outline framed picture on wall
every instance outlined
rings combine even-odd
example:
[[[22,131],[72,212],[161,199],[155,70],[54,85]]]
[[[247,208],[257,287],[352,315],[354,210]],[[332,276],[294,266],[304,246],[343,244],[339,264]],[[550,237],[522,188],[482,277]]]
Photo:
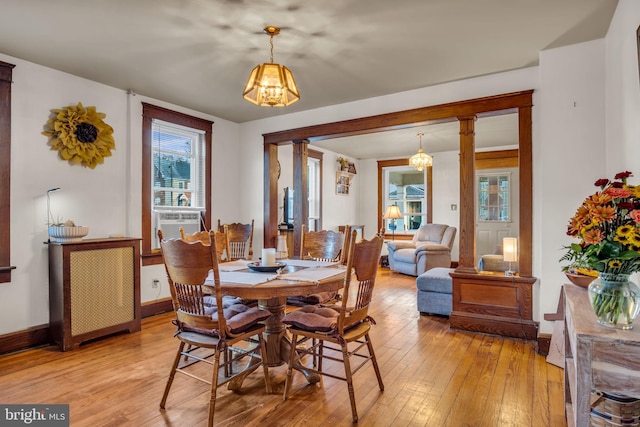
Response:
[[[341,184],[337,184],[336,187],[336,194],[341,195],[348,195],[349,193],[349,185]]]

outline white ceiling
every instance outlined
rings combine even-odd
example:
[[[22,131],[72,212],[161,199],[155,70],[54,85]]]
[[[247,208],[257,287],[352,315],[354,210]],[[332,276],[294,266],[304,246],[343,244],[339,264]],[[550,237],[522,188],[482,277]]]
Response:
[[[312,146],[320,147],[343,154],[353,159],[381,159],[410,157],[418,151],[420,140],[418,133],[423,133],[422,142],[422,147],[425,152],[431,154],[442,152],[459,150],[460,130],[458,121],[429,125],[356,136],[345,137],[311,142]],[[474,125],[476,151],[485,151],[493,147],[512,148],[518,146],[518,117],[517,113],[495,116],[491,116],[479,118]]]
[[[241,122],[414,89],[449,81],[536,65],[541,50],[602,38],[606,33],[618,0],[181,0],[2,0],[0,7],[0,52],[112,86],[193,109],[236,122]],[[250,71],[256,64],[269,61],[269,38],[261,32],[266,25],[280,26],[283,32],[274,39],[274,61],[286,65],[294,74],[301,93],[301,101],[286,108],[258,107],[244,100],[241,94]]]

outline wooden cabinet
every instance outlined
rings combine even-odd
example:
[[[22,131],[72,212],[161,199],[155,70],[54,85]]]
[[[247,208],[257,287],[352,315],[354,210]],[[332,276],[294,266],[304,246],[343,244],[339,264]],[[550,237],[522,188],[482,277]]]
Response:
[[[49,276],[50,332],[52,341],[58,343],[62,351],[73,349],[82,342],[122,331],[139,331],[141,322],[140,299],[140,238],[118,238],[116,239],[91,239],[67,243],[49,243]]]
[[[592,389],[640,399],[640,326],[636,324],[633,330],[624,330],[609,328],[598,324],[595,314],[589,303],[587,290],[568,284],[563,287],[565,304],[565,407],[568,426],[590,426],[591,394]]]
[[[452,272],[452,311],[450,317],[451,328],[533,340],[537,338],[538,323],[533,321],[532,296],[532,287],[537,279],[533,277],[505,276],[504,272],[497,272],[477,274]]]

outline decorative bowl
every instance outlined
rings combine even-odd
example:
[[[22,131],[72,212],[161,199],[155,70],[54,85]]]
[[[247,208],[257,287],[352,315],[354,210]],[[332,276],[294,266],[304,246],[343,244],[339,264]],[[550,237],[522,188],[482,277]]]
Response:
[[[89,232],[89,228],[85,226],[50,226],[48,228],[49,236],[57,242],[77,242],[82,240]]]
[[[570,272],[565,272],[565,274],[571,283],[575,285],[586,289],[597,277],[577,274],[569,273]]]
[[[252,270],[258,272],[275,272],[282,268],[286,266],[286,263],[282,262],[276,262],[276,264],[271,266],[261,265],[261,263],[259,262],[252,262],[247,264],[247,267]]]

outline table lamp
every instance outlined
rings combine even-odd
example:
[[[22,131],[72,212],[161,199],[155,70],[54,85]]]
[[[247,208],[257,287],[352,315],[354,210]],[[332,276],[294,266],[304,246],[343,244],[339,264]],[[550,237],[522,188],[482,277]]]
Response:
[[[392,240],[395,240],[395,228],[396,230],[395,220],[404,217],[400,211],[399,207],[395,204],[387,207],[382,219],[390,219],[392,224],[388,227],[392,229]]]
[[[511,262],[518,262],[518,257],[517,238],[513,237],[504,237],[503,240],[503,257],[505,262],[509,262],[509,270],[505,271],[505,276],[514,276],[516,272],[512,271],[512,267]]]

